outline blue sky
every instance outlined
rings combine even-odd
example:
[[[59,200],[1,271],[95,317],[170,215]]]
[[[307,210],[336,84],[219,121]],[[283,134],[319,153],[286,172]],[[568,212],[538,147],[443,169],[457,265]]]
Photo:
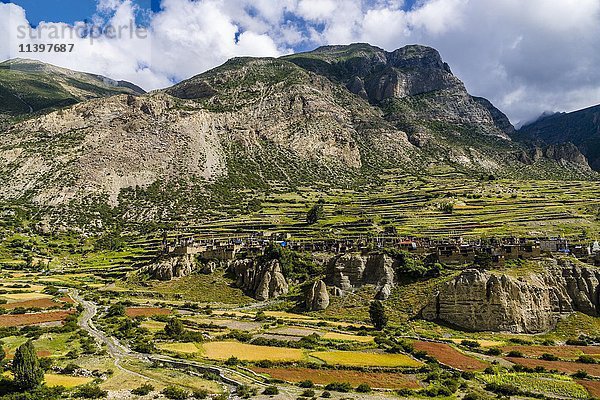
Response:
[[[3,3],[13,3],[19,5],[25,9],[29,20],[33,25],[37,25],[40,21],[55,22],[65,22],[72,23],[76,21],[82,21],[91,18],[96,11],[97,0],[0,0]],[[161,0],[134,0],[137,5],[144,9],[150,9],[156,12],[160,10],[160,4]],[[404,9],[410,9],[417,0],[406,0],[404,4]]]
[[[4,0],[0,0],[3,3],[13,3],[21,6],[26,10],[28,19],[32,25],[37,25],[40,21],[55,22],[65,22],[72,23],[76,21],[83,21],[92,17],[96,13],[97,0]],[[151,9],[157,12],[160,8],[159,0],[135,0],[136,4],[145,9]]]

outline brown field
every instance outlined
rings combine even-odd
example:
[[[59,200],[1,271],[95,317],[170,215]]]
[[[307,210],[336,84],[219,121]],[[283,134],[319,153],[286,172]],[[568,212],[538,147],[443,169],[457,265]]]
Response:
[[[75,304],[75,301],[68,295],[65,296],[60,298],[59,301],[70,304]]]
[[[600,381],[599,381],[577,380],[576,382],[584,387],[589,393],[592,397],[596,398],[600,398]]]
[[[28,300],[0,305],[0,308],[7,310],[11,310],[19,307],[28,308],[42,308],[61,307],[63,304],[55,302],[51,299],[36,299],[32,300]]]
[[[39,350],[35,352],[39,358],[48,357],[49,357],[53,354],[50,351],[46,350]],[[14,352],[8,352],[7,350],[6,355],[6,359],[11,360],[14,358]]]
[[[416,341],[413,343],[416,350],[423,351],[429,355],[436,358],[442,364],[464,371],[476,371],[485,369],[488,365],[487,363],[466,355],[460,352],[448,344],[431,342]]]
[[[413,375],[405,375],[397,373],[387,373],[365,372],[346,370],[330,370],[324,369],[320,370],[304,368],[264,368],[252,367],[252,371],[262,374],[267,374],[273,378],[295,383],[306,380],[310,380],[317,384],[324,385],[334,382],[347,382],[355,386],[363,383],[367,383],[372,387],[390,389],[397,389],[404,388],[417,389],[421,387]]]
[[[564,361],[548,361],[536,359],[521,358],[507,357],[506,359],[511,362],[528,367],[533,368],[537,366],[542,366],[548,370],[556,370],[567,373],[574,373],[580,370],[584,371],[593,376],[600,377],[600,364],[588,364]]]
[[[526,356],[531,357],[538,357],[545,353],[553,354],[561,358],[577,358],[580,354],[596,355],[600,355],[600,346],[531,346],[517,345],[515,346],[505,346],[501,347],[502,351],[507,353],[511,351],[519,351]]]
[[[22,326],[39,324],[48,322],[63,321],[74,311],[62,311],[53,311],[49,312],[28,314],[10,315],[0,315],[0,327]]]
[[[162,315],[169,315],[172,313],[171,310],[155,307],[127,307],[125,313],[127,316],[132,318],[141,316],[142,317],[148,317]]]

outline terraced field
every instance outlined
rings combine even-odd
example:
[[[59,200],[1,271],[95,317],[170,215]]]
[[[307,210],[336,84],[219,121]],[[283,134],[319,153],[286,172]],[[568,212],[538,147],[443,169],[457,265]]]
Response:
[[[555,235],[576,236],[584,232],[599,233],[598,212],[588,206],[596,203],[600,182],[534,181],[519,182],[499,180],[474,180],[459,174],[450,174],[424,178],[400,175],[398,171],[391,171],[381,177],[383,184],[358,190],[298,188],[293,192],[276,192],[262,199],[262,209],[254,214],[209,222],[196,226],[191,226],[188,230],[202,237],[221,237],[242,236],[258,231],[284,232],[291,233],[298,240],[325,237],[357,237],[370,234],[377,235],[386,227],[394,227],[399,234],[432,238],[453,236],[476,237],[499,236],[550,236]],[[307,210],[319,199],[324,199],[326,218],[315,225],[307,226],[304,222]],[[453,213],[440,212],[437,206],[442,202],[454,203]]]
[[[484,374],[480,375],[481,379],[488,383],[493,383],[501,385],[506,384],[515,386],[531,392],[545,395],[579,399],[586,399],[589,397],[586,389],[581,385],[570,378],[559,375],[545,374],[504,373],[491,375]]]

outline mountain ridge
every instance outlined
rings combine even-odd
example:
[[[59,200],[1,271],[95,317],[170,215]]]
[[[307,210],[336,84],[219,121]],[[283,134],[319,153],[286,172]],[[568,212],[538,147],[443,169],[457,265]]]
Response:
[[[117,207],[130,219],[199,218],[222,204],[232,204],[232,211],[252,197],[276,187],[295,187],[325,183],[343,188],[375,183],[386,169],[400,169],[415,176],[427,175],[432,170],[449,170],[468,175],[522,178],[599,179],[582,158],[569,152],[544,152],[532,158],[533,148],[511,138],[510,121],[487,100],[471,96],[434,49],[415,45],[383,54],[381,49],[362,44],[321,48],[317,52],[279,58],[237,58],[166,89],[139,96],[125,94],[89,100],[11,125],[4,134],[5,141],[0,147],[0,193],[7,199],[79,209],[92,205]],[[316,65],[302,66],[305,59],[316,60]],[[359,79],[363,85],[352,86]]]

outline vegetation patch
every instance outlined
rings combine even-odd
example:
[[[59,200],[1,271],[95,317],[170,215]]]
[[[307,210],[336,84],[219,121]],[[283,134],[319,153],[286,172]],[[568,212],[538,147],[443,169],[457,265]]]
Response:
[[[248,344],[229,341],[221,341],[219,342],[211,342],[202,344],[203,352],[203,356],[209,359],[218,360],[226,360],[232,357],[246,361],[260,361],[264,360],[277,361],[302,361],[305,357],[303,350],[281,347],[259,346]]]
[[[169,315],[172,313],[169,309],[154,307],[129,307],[125,309],[125,314],[129,317],[133,318],[138,317],[147,317],[163,315]]]
[[[499,385],[511,385],[522,389],[520,390],[551,396],[555,396],[582,399],[588,398],[588,394],[585,388],[570,378],[558,375],[548,374],[503,373],[499,374],[481,374],[480,376],[483,381],[487,383],[491,383]]]
[[[417,368],[424,364],[404,354],[373,353],[350,351],[324,351],[311,353],[310,355],[331,365],[374,367],[407,368]]]
[[[530,368],[542,367],[548,370],[554,370],[571,374],[580,371],[584,371],[593,376],[600,377],[600,364],[591,364],[563,361],[550,361],[537,359],[525,358],[507,357],[506,359],[511,362],[520,365]]]
[[[177,353],[192,354],[199,353],[199,348],[193,343],[186,342],[188,343],[164,343],[157,345],[159,349]]]
[[[294,383],[309,381],[321,385],[326,385],[333,382],[348,382],[354,386],[365,383],[374,388],[397,389],[407,388],[410,389],[418,389],[420,386],[415,376],[395,373],[375,372],[367,372],[347,370],[320,369],[298,368],[262,368],[255,367],[250,368],[255,372],[268,375],[272,378]]]
[[[50,322],[63,321],[74,312],[72,311],[50,311],[52,312],[10,315],[0,315],[0,327],[6,327],[23,326],[32,325]]]
[[[422,351],[433,357],[441,363],[463,371],[476,371],[485,369],[488,365],[487,363],[466,355],[457,350],[453,347],[447,344],[441,343],[420,341],[416,341],[413,343],[415,350]]]
[[[85,377],[79,377],[66,375],[52,374],[45,374],[45,381],[46,385],[51,387],[56,386],[62,386],[67,388],[71,388],[77,386],[84,385],[92,382],[93,378]]]

